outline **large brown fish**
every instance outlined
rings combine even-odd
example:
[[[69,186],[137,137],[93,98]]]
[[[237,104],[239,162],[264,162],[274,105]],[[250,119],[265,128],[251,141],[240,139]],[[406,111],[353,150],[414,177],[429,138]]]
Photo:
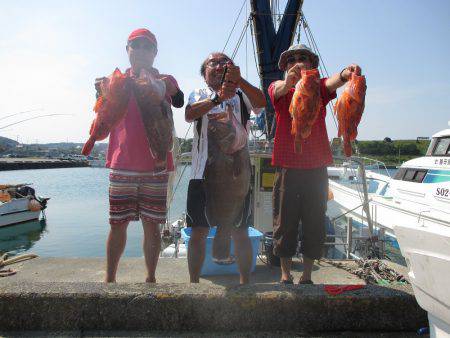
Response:
[[[205,170],[206,207],[205,212],[210,226],[217,226],[216,234],[213,241],[212,256],[217,261],[225,261],[230,259],[231,234],[232,228],[240,226],[244,217],[244,201],[249,190],[250,180],[250,159],[247,144],[247,134],[242,125],[236,119],[229,104],[224,113],[211,116],[208,122],[208,159]]]
[[[344,144],[344,151],[346,156],[348,157],[352,155],[351,141],[355,140],[357,136],[357,128],[359,124],[365,107],[366,81],[365,77],[352,73],[351,77],[343,92],[337,101],[335,107],[335,112],[337,116],[339,128],[338,129],[338,136],[343,136]]]
[[[150,150],[152,155],[155,160],[155,165],[157,172],[166,169],[167,153],[172,150],[173,144],[173,131],[174,125],[173,120],[173,116],[170,103],[165,98],[165,86],[163,81],[153,79],[147,75],[142,75],[135,80],[133,89],[139,108],[145,129]]]
[[[126,73],[121,73],[117,67],[109,78],[103,78],[99,85],[100,96],[97,99],[94,109],[96,115],[89,132],[90,136],[88,140],[85,144],[82,150],[82,155],[89,155],[96,141],[105,139],[111,131],[125,116],[131,91],[131,80]]]
[[[290,104],[289,111],[292,117],[292,125],[291,134],[295,136],[294,144],[295,146],[294,152],[301,153],[301,146],[302,140],[308,138],[311,133],[312,127],[316,120],[319,114],[321,106],[320,87],[320,76],[317,69],[310,70],[301,70],[301,78],[295,87],[295,91]]]

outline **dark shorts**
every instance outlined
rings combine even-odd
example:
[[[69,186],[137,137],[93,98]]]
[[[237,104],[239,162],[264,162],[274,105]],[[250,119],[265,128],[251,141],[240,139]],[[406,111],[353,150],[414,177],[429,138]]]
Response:
[[[328,179],[326,167],[314,169],[294,169],[278,168],[275,174],[273,194],[273,206],[274,230],[273,234],[274,242],[274,255],[281,257],[293,257],[296,253],[298,239],[299,223],[302,222],[302,239],[301,252],[307,257],[313,259],[319,259],[322,255],[322,250],[325,239],[325,215],[327,206],[328,188]]]
[[[204,185],[204,180],[200,179],[192,179],[189,183],[187,195],[186,222],[187,226],[192,227],[210,227],[205,214],[206,199],[206,195]],[[251,209],[250,200],[250,191],[247,195],[244,206],[244,214],[243,221],[240,227],[249,227],[249,218]]]

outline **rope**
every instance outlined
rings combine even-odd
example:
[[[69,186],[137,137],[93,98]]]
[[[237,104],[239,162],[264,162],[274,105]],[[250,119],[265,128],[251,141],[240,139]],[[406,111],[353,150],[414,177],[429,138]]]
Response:
[[[250,16],[247,20],[245,25],[238,40],[238,42],[232,54],[231,59],[232,60],[234,60],[235,57],[239,49],[239,48],[244,36],[245,36],[246,31],[249,25],[250,20]]]
[[[4,277],[11,276],[17,273],[17,271],[12,269],[1,269],[6,266],[38,257],[38,255],[34,254],[25,254],[13,257],[13,258],[8,259],[8,255],[6,252],[4,255],[0,257],[0,277]]]
[[[222,53],[224,52],[227,45],[230,39],[235,27],[240,16],[244,6],[245,5],[247,0],[244,0],[244,1],[237,16],[233,26],[228,37],[228,38],[222,51]]]
[[[320,62],[321,66],[319,69],[320,72],[322,77],[323,77],[325,71],[326,77],[330,77],[318,47],[308,23],[305,16],[303,12],[301,12],[301,21],[303,24],[303,28],[305,32],[306,40],[307,38],[308,43],[317,54],[319,57]],[[331,113],[336,129],[337,130],[338,130],[338,126],[337,121],[335,115],[335,111],[333,105],[330,100],[328,104],[328,106],[332,114]]]

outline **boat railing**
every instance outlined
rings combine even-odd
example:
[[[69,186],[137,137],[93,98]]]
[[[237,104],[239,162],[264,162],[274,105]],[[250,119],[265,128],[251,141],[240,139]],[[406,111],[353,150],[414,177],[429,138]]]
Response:
[[[368,228],[368,236],[363,236],[355,237],[352,232],[353,230],[353,217],[347,217],[346,235],[345,240],[341,243],[325,243],[328,245],[342,245],[346,246],[346,258],[355,258],[355,254],[352,253],[352,243],[355,241],[361,241],[367,243],[367,248],[366,252],[371,252],[378,251],[382,257],[384,257],[385,249],[385,240],[384,229],[379,229],[377,235],[374,234],[374,229],[373,220],[371,216],[370,206],[369,202],[371,201],[369,197],[367,179],[365,165],[365,160],[373,160],[364,157],[354,156],[350,157],[336,156],[332,156],[335,161],[348,162],[356,164],[358,172],[358,176],[361,180],[361,186],[362,190],[360,194],[362,203],[352,209],[345,212],[330,220],[334,224],[339,219],[343,218],[348,214],[362,207],[363,213],[361,213],[361,224],[364,220],[364,213]],[[337,236],[341,238],[343,236]],[[381,243],[378,246],[377,243]]]

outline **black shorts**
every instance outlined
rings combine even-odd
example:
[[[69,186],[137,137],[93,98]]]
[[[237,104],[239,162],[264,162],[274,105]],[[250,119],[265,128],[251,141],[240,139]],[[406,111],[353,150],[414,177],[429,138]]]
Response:
[[[301,251],[306,257],[313,259],[319,259],[322,254],[322,250],[326,235],[325,224],[325,218],[327,205],[328,191],[328,184],[327,167],[314,169],[294,169],[278,168],[275,175],[273,194],[273,222],[274,254],[279,257],[291,257],[295,255],[298,241],[298,232],[300,220],[302,223],[302,231],[303,235]]]
[[[193,179],[189,181],[187,197],[186,223],[188,227],[210,227],[205,214],[206,198],[205,190],[204,185],[204,180],[200,179]],[[246,197],[244,204],[244,208],[243,212],[244,214],[243,221],[240,227],[248,227],[250,222],[251,204],[251,196],[250,191]]]

